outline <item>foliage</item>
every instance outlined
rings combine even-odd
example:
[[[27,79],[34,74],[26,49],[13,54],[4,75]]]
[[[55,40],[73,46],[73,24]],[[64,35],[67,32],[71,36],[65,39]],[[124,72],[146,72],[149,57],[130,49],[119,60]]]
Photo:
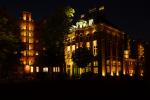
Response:
[[[93,55],[92,54],[90,50],[89,50],[85,47],[81,48],[81,47],[77,49],[76,49],[74,53],[72,54],[72,58],[73,60],[77,65],[78,66],[83,68],[87,66],[87,64],[89,64],[92,60]]]
[[[46,48],[45,50],[41,50],[41,53],[39,55],[39,59],[44,59],[45,61],[38,63],[44,63],[49,66],[62,66],[64,63],[64,38],[67,33],[68,33],[69,29],[70,25],[71,27],[71,22],[72,16],[68,15],[68,12],[66,13],[70,8],[71,7],[61,7],[55,11],[52,15],[47,18],[47,20],[42,21],[40,25],[41,25],[39,31],[40,38],[40,42],[42,46],[42,47]],[[38,60],[41,61],[43,60]]]
[[[12,73],[15,68],[18,63],[19,65],[19,57],[17,56],[20,56],[19,51],[20,47],[19,43],[20,45],[21,40],[19,38],[17,24],[14,20],[10,18],[1,12],[0,13],[0,73],[2,78],[2,76],[4,77],[8,76],[8,74]]]

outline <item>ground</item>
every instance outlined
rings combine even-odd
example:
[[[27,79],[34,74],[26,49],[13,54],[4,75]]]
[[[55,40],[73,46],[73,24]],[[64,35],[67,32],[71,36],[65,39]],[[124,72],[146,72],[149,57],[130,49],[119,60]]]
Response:
[[[146,98],[150,98],[149,95],[150,85],[150,81],[112,81],[92,80],[94,81],[90,80],[91,81],[86,80],[66,81],[58,80],[56,81],[34,81],[14,82],[4,82],[0,84],[1,97],[10,98],[18,98],[37,99],[35,98],[39,99],[39,98],[43,100],[47,98],[70,98],[70,100],[74,99],[72,98],[77,98],[78,100],[82,97],[83,98],[87,98],[96,99],[97,97],[100,98],[115,98],[122,99],[137,98],[142,97],[143,99]]]

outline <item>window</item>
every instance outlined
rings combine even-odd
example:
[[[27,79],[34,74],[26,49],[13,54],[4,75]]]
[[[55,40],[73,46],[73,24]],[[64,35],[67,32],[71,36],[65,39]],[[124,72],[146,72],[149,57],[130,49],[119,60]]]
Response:
[[[33,38],[29,38],[29,43],[33,43]]]
[[[29,32],[29,37],[32,37],[33,35],[33,33],[31,32]]]
[[[38,56],[39,54],[37,50],[35,54],[36,55]]]
[[[94,66],[98,66],[98,61],[94,61],[93,64]]]
[[[26,32],[24,30],[22,33],[21,31],[21,36],[26,36]]]
[[[89,50],[90,48],[90,42],[86,42],[86,46]]]
[[[98,67],[95,67],[94,69],[94,73],[97,74],[98,74]]]
[[[34,55],[34,51],[33,50],[29,50],[29,56],[33,56]]]
[[[33,45],[31,44],[29,44],[29,50],[32,50],[33,49]]]
[[[43,70],[43,72],[48,72],[48,67],[44,67]]]
[[[53,67],[53,72],[60,72],[60,68],[58,67]]]
[[[75,51],[75,45],[72,45],[72,52]]]
[[[31,73],[35,72],[34,71],[34,69],[32,65],[31,67]]]
[[[97,56],[97,40],[94,40],[93,43],[93,55],[96,56]]]
[[[22,41],[25,42],[26,42],[26,37],[22,37]]]
[[[107,73],[110,73],[110,66],[106,66],[107,69]]]
[[[36,72],[39,72],[39,67],[36,67]]]

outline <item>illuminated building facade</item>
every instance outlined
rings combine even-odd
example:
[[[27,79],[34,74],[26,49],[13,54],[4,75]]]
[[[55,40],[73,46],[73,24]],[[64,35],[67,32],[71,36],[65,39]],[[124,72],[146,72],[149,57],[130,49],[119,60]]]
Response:
[[[143,70],[144,58],[142,62],[141,61],[141,57],[143,57],[144,53],[143,47],[142,44],[140,44],[136,43],[136,50],[138,50],[136,53],[137,57],[132,59],[131,54],[132,46],[130,41],[129,40],[131,39],[126,39],[127,34],[114,27],[110,24],[104,21],[103,16],[104,7],[103,6],[99,8],[100,9],[95,8],[89,11],[88,14],[81,15],[81,19],[74,25],[70,28],[70,32],[67,36],[67,38],[65,42],[65,57],[66,69],[66,73],[71,76],[75,75],[76,76],[81,75],[82,73],[91,71],[95,74],[98,74],[102,76],[110,75],[111,76],[119,76],[122,74],[132,76],[135,74],[135,71],[138,64],[140,66],[138,71],[139,71],[141,76],[143,76]],[[86,70],[80,68],[73,62],[72,58],[72,54],[74,51],[80,47],[86,47],[92,52],[94,57],[92,58],[93,60],[87,65]]]
[[[21,39],[23,43],[23,47],[24,46],[22,51],[21,52],[22,55],[21,60],[22,63],[24,68],[24,72],[27,73],[33,72],[34,68],[33,65],[34,67],[35,57],[34,42],[34,25],[33,21],[31,17],[31,13],[24,11],[22,14],[21,20],[19,22],[20,29],[20,33]]]

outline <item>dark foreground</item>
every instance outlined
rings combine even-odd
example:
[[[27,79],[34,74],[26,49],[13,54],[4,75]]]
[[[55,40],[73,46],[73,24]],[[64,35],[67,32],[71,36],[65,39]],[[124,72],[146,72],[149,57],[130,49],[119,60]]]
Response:
[[[20,100],[23,99],[33,99],[33,100],[37,98],[37,99],[46,100],[44,99],[50,100],[54,100],[58,98],[64,99],[66,98],[70,98],[70,100],[75,99],[79,100],[82,98],[88,98],[92,100],[98,98],[106,98],[104,99],[110,98],[113,100],[115,99],[120,100],[124,99],[128,100],[132,98],[133,98],[133,100],[140,97],[143,100],[146,98],[148,99],[146,100],[150,100],[150,81],[142,81],[144,80],[138,81],[127,81],[107,80],[104,81],[100,80],[80,80],[72,81],[66,80],[62,81],[58,80],[56,81],[32,81],[12,82],[4,82],[0,84],[0,96],[6,98],[2,100],[4,100],[8,98],[14,99],[19,98]],[[55,98],[53,99],[50,98]]]

